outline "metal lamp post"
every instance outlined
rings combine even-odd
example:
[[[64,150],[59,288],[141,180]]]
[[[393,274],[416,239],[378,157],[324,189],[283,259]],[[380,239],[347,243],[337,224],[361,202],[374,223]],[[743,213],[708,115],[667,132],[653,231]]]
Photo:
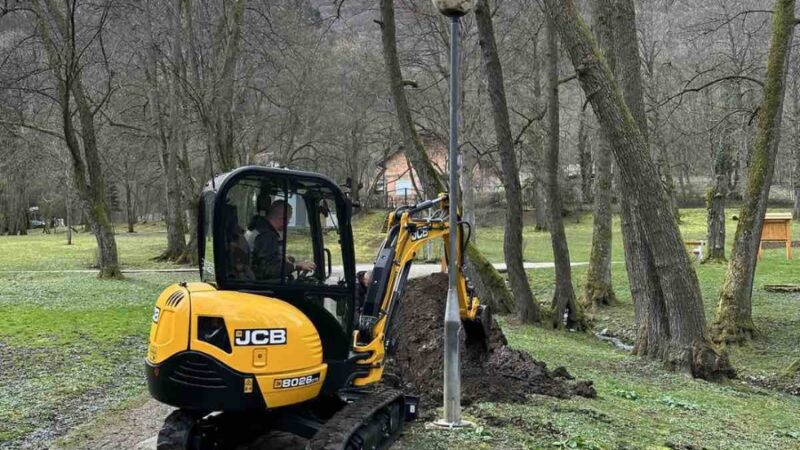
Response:
[[[467,422],[461,420],[461,408],[460,401],[461,395],[459,353],[459,335],[461,324],[458,304],[456,283],[457,263],[457,216],[459,181],[458,119],[459,103],[459,68],[460,18],[471,10],[473,0],[433,0],[434,4],[441,13],[451,19],[450,72],[449,86],[450,96],[449,176],[449,268],[448,266],[449,282],[444,328],[444,417],[436,422],[437,425],[450,428],[468,426]]]

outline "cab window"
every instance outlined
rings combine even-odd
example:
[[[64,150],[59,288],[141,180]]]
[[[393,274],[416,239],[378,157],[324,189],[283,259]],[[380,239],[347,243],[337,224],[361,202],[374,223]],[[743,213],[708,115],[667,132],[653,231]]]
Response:
[[[335,215],[325,209],[324,205],[333,204],[333,194],[326,192],[327,188],[315,184],[284,180],[272,180],[257,176],[245,177],[237,180],[225,192],[219,204],[222,232],[215,235],[221,242],[224,253],[225,279],[246,282],[272,284],[310,284],[337,283],[341,278],[341,259],[339,230],[335,225]],[[336,247],[336,251],[325,250],[326,243]],[[332,274],[334,264],[338,272]]]

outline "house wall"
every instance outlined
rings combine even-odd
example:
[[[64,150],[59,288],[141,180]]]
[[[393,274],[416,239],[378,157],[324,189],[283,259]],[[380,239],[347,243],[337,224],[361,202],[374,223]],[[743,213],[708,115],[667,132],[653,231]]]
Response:
[[[424,199],[418,198],[411,177],[414,176],[414,182],[418,183],[419,179],[406,158],[401,148],[382,163],[385,168],[384,175],[384,194],[387,207],[394,207],[406,204],[411,204]],[[440,174],[446,175],[449,162],[447,146],[436,138],[423,138],[423,143],[433,164]],[[492,174],[481,170],[477,165],[474,170],[474,181],[479,192],[486,191],[496,191],[502,185],[500,180]]]

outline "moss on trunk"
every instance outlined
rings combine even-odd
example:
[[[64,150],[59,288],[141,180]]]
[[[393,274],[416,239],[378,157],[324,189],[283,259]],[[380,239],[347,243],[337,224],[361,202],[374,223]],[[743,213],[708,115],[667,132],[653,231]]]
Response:
[[[507,289],[505,280],[494,267],[477,249],[474,245],[470,244],[467,247],[466,253],[468,264],[468,272],[474,270],[474,274],[468,274],[476,285],[480,302],[490,306],[497,314],[507,314],[513,312],[515,301],[509,290]]]
[[[755,331],[752,320],[752,288],[757,260],[757,253],[778,150],[790,49],[796,20],[794,14],[795,0],[777,0],[773,12],[772,31],[762,101],[758,109],[757,131],[747,176],[747,184],[737,227],[731,258],[720,295],[716,318],[711,329],[712,340],[721,343],[740,343],[750,338]]]
[[[613,289],[611,285],[598,281],[594,283],[587,281],[584,285],[580,302],[583,307],[587,309],[595,310],[600,308],[617,304],[617,300]]]
[[[738,313],[737,303],[735,299],[725,296],[721,300],[716,313],[716,317],[710,328],[710,334],[714,342],[720,344],[741,344],[750,340],[756,333],[756,329],[752,319],[751,315]]]

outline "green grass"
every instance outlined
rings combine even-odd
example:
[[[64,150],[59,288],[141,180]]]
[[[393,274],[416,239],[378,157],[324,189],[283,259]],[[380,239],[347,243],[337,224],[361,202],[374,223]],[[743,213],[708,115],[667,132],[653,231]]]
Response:
[[[144,384],[142,364],[154,299],[162,289],[177,280],[168,274],[136,274],[119,281],[101,281],[91,274],[0,274],[0,317],[4,318],[0,332],[0,441],[18,442],[32,431],[49,432],[56,428],[72,427],[113,405],[143,391]]]
[[[195,278],[195,274],[129,274],[121,281],[99,281],[92,273],[12,273],[8,271],[86,270],[94,264],[95,240],[89,233],[76,234],[74,246],[65,246],[65,234],[45,235],[35,232],[28,236],[0,237],[0,371],[0,447],[17,445],[35,435],[42,443],[145,392],[142,363],[154,300],[163,288],[176,281]],[[594,380],[600,398],[561,400],[534,395],[526,405],[486,404],[472,405],[464,411],[479,427],[459,434],[428,430],[419,424],[410,428],[399,444],[400,448],[429,449],[454,448],[663,448],[668,444],[689,444],[710,448],[800,448],[800,400],[771,390],[756,389],[741,381],[717,385],[666,372],[660,366],[626,354],[586,334],[552,331],[503,323],[512,346],[529,352],[552,367],[564,365],[578,378]],[[764,292],[764,283],[798,283],[798,261],[785,261],[782,249],[767,250],[756,274],[753,311],[756,325],[763,333],[748,346],[732,349],[731,360],[743,377],[773,378],[798,356],[796,346],[800,339],[800,295]],[[139,234],[117,234],[121,265],[126,268],[171,268],[175,265],[151,261],[165,246],[165,235],[157,223],[140,228]],[[633,311],[623,263],[613,265],[613,276],[620,305],[591,315],[596,329],[608,328],[624,337],[632,336]],[[383,212],[356,217],[354,230],[358,262],[371,262],[382,237]],[[584,215],[579,223],[567,218],[566,229],[573,261],[588,261],[591,239],[591,219]],[[697,266],[708,320],[712,319],[725,266]],[[529,261],[552,261],[549,234],[527,230],[524,258]],[[502,262],[502,229],[488,227],[478,231],[478,245],[492,261]],[[684,210],[682,229],[686,240],[705,238],[705,211]],[[530,271],[533,290],[544,307],[550,302],[554,273],[551,269]],[[614,261],[624,260],[617,226],[614,238]],[[579,289],[585,276],[585,266],[573,269],[575,288]],[[728,222],[728,242],[733,238],[735,222]]]
[[[406,448],[424,449],[467,448],[604,448],[666,448],[668,444],[693,445],[697,448],[722,449],[749,449],[800,448],[800,424],[796,419],[800,413],[800,398],[751,388],[734,381],[724,385],[717,385],[666,372],[660,366],[623,353],[585,334],[546,331],[540,328],[515,326],[505,323],[504,328],[512,346],[528,351],[551,366],[565,365],[577,378],[593,380],[598,393],[598,399],[577,398],[562,400],[536,395],[526,404],[503,404],[483,403],[466,408],[465,415],[478,423],[478,428],[464,432],[431,431],[415,426],[402,441]]]
[[[91,233],[73,233],[73,245],[66,245],[67,239],[64,231],[57,234],[44,234],[37,230],[31,230],[31,234],[24,236],[0,236],[0,271],[84,270],[93,268],[96,263],[96,240]],[[116,240],[121,264],[123,268],[140,269],[163,269],[175,267],[171,262],[157,262],[152,259],[159,255],[166,246],[166,232],[154,230],[134,233],[117,233]]]

